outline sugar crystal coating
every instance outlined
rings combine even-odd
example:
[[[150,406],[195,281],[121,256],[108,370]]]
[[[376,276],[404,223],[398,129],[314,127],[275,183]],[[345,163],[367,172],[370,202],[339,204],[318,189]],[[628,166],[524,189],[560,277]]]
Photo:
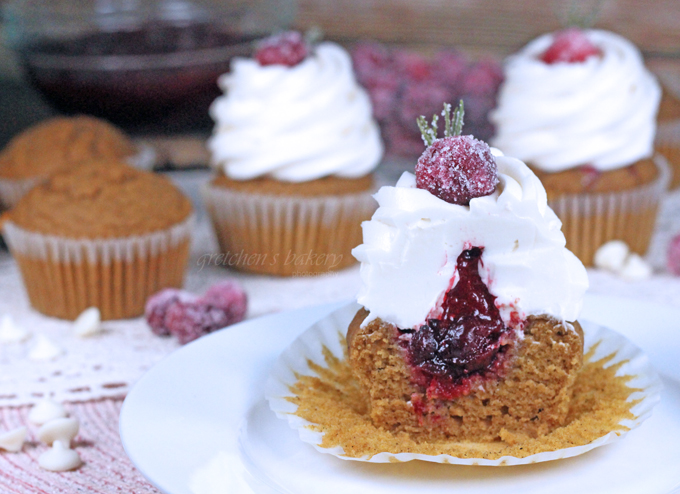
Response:
[[[172,288],[167,288],[157,293],[148,299],[145,306],[145,318],[153,333],[160,336],[169,336],[170,332],[165,323],[166,314],[170,306],[180,301],[185,302],[191,302],[195,300],[195,296],[183,290]]]
[[[601,51],[590,41],[583,31],[577,28],[569,28],[555,34],[552,44],[548,48],[541,56],[541,60],[548,64],[552,64],[560,62],[574,63],[581,62],[592,56],[601,55]]]
[[[415,170],[417,187],[428,191],[447,202],[462,205],[468,205],[471,199],[488,195],[494,192],[498,181],[496,163],[487,144],[467,135],[437,139],[425,151],[419,159]]]
[[[673,238],[669,244],[668,248],[667,259],[667,266],[670,272],[676,276],[680,276],[680,233]]]
[[[166,326],[171,334],[177,337],[180,344],[185,344],[224,327],[230,324],[227,314],[222,310],[209,304],[200,302],[188,303],[178,301],[169,307],[166,315],[165,322]]]
[[[282,65],[292,67],[303,61],[310,54],[310,49],[300,33],[296,31],[288,31],[270,37],[265,39],[259,43],[255,56],[256,60],[263,66],[274,65]]]
[[[233,324],[243,320],[247,310],[247,297],[245,292],[238,283],[228,280],[217,283],[209,288],[203,296],[198,301],[213,306],[223,310],[228,320],[228,324]]]

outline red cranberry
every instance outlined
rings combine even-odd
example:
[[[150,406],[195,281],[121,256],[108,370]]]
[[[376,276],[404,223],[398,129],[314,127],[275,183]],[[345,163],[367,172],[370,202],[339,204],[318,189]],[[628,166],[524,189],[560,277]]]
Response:
[[[205,303],[199,302],[189,303],[177,302],[170,306],[166,314],[165,320],[165,324],[171,334],[177,337],[180,344],[185,344],[205,335],[229,325],[229,319],[226,313],[221,309]]]
[[[245,292],[237,282],[227,280],[217,283],[209,288],[203,296],[199,299],[199,303],[203,303],[217,308],[223,311],[227,318],[229,324],[234,324],[243,320],[247,310],[247,297]]]
[[[197,297],[183,290],[170,288],[160,291],[148,299],[145,306],[145,318],[153,333],[160,336],[166,336],[171,334],[165,324],[165,318],[169,307],[180,301],[188,303],[194,302]]]
[[[258,46],[255,56],[260,65],[265,66],[278,64],[292,67],[303,61],[310,54],[310,48],[300,33],[295,31],[290,31],[271,36],[261,41]]]
[[[416,184],[418,188],[427,190],[443,200],[453,204],[468,205],[471,199],[488,195],[494,192],[498,181],[496,163],[487,144],[468,135],[436,139],[425,151],[418,160],[416,167]]]
[[[600,56],[602,53],[588,38],[583,31],[577,28],[569,28],[555,34],[552,43],[548,48],[541,56],[541,60],[548,64],[552,64],[560,62],[575,63],[584,61],[588,58],[595,55]]]
[[[676,276],[680,276],[680,234],[674,237],[669,244],[667,258],[667,266],[670,272]]]

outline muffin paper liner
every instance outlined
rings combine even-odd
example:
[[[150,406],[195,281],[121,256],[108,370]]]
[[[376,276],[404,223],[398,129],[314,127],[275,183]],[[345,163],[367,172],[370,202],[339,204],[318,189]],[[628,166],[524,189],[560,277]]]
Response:
[[[100,239],[75,239],[42,234],[25,230],[9,221],[4,224],[4,237],[18,265],[32,306],[43,314],[66,319],[74,319],[86,308],[94,306],[99,308],[103,319],[119,319],[139,316],[143,313],[146,299],[164,287],[181,287],[188,258],[194,217],[190,216],[184,221],[165,230],[122,238]]]
[[[32,177],[30,178],[16,179],[0,178],[0,209],[10,209],[29,191],[35,186],[48,180],[46,177]],[[150,171],[155,164],[157,159],[155,150],[149,145],[142,144],[138,146],[139,152],[125,160],[128,164],[139,169]]]
[[[351,250],[362,242],[361,222],[370,219],[377,206],[370,192],[343,195],[306,197],[250,194],[208,185],[203,189],[203,198],[212,221],[222,254],[218,262],[228,267],[245,271],[285,276],[309,276],[345,268],[355,263]]]
[[[671,177],[669,189],[674,190],[680,188],[680,119],[660,124],[657,130],[657,134],[655,144],[657,151],[667,159],[671,173]]]
[[[644,255],[647,250],[654,230],[659,204],[667,189],[670,177],[669,165],[663,155],[657,154],[654,159],[659,171],[659,176],[655,181],[633,189],[606,193],[564,194],[548,202],[562,222],[562,230],[566,238],[568,248],[586,265],[592,265],[595,252],[602,245],[611,240],[623,240],[633,252]]]
[[[417,460],[439,463],[466,465],[505,466],[529,464],[573,457],[617,440],[626,434],[626,430],[613,431],[585,445],[544,452],[522,458],[507,456],[492,460],[481,458],[461,458],[448,455],[430,455],[411,453],[382,452],[371,457],[354,458],[345,456],[342,447],[327,448],[321,447],[323,433],[312,430],[308,421],[294,414],[298,406],[288,400],[293,397],[292,387],[298,380],[297,375],[317,375],[309,366],[310,361],[323,368],[327,367],[324,353],[324,347],[338,359],[345,359],[344,337],[349,324],[360,306],[353,302],[316,323],[303,333],[283,352],[272,370],[265,389],[265,396],[271,408],[279,418],[286,420],[290,427],[297,430],[301,440],[314,446],[319,452],[333,455],[341,459],[377,463],[390,463]],[[659,377],[642,351],[621,335],[609,329],[587,322],[581,322],[584,333],[584,348],[586,353],[595,343],[599,343],[591,360],[596,361],[604,357],[616,354],[604,367],[624,362],[615,374],[635,376],[627,383],[628,387],[642,389],[638,391],[632,390],[627,401],[641,400],[629,409],[635,418],[622,420],[618,423],[631,429],[638,426],[651,415],[653,407],[659,402],[662,385]]]

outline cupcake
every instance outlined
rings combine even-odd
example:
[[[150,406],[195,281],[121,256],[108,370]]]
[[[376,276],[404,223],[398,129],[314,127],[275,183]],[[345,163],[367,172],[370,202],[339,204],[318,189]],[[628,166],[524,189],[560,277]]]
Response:
[[[90,162],[85,161],[69,170],[53,175],[49,180],[34,187],[6,215],[3,231],[4,237],[19,267],[32,307],[46,315],[66,319],[75,319],[86,307],[99,307],[103,319],[118,319],[142,315],[147,297],[166,287],[178,287],[182,284],[190,247],[192,208],[190,201],[164,177],[135,169],[118,160],[99,160]]]
[[[344,268],[355,262],[350,253],[361,237],[360,223],[369,218],[375,208],[371,194],[374,188],[373,171],[381,159],[383,148],[367,94],[356,82],[348,53],[338,45],[326,41],[311,48],[298,33],[285,33],[262,41],[253,59],[235,58],[230,72],[220,78],[219,83],[226,94],[215,101],[210,110],[216,125],[208,143],[212,164],[217,173],[205,190],[205,203],[213,223],[226,266],[252,272],[279,275],[308,275]]]
[[[498,131],[492,143],[505,153],[525,161],[536,173],[544,184],[550,205],[561,220],[568,247],[587,265],[591,265],[597,248],[611,239],[624,240],[635,253],[645,254],[653,231],[659,201],[667,187],[668,169],[665,161],[654,154],[656,118],[661,92],[658,82],[645,67],[640,52],[629,41],[613,33],[596,30],[581,31],[573,28],[558,33],[541,36],[508,60],[505,67],[505,80],[500,91],[498,108],[490,115]]]
[[[110,159],[125,160],[130,164],[145,167],[153,158],[149,149],[138,149],[129,138],[118,129],[106,121],[87,116],[57,117],[39,123],[14,137],[0,154],[0,206],[11,208],[31,188],[55,173],[65,170],[80,162],[96,159]]]
[[[482,442],[505,441],[545,435],[566,422],[575,379],[583,361],[583,334],[577,319],[588,284],[586,270],[580,261],[567,249],[558,218],[548,206],[545,191],[535,174],[520,160],[492,152],[486,143],[454,132],[436,140],[433,132],[413,174],[405,172],[394,187],[382,187],[376,196],[380,206],[370,221],[363,224],[363,243],[353,251],[362,264],[362,284],[357,300],[362,307],[350,325],[347,335],[349,363],[368,400],[372,424],[395,434],[407,434],[416,441],[448,440]]]
[[[671,179],[669,187],[670,190],[677,190],[680,186],[680,86],[674,81],[675,83],[662,84],[662,96],[659,109],[658,122],[658,126],[656,138],[656,148],[660,154],[664,156],[667,160],[671,170]]]

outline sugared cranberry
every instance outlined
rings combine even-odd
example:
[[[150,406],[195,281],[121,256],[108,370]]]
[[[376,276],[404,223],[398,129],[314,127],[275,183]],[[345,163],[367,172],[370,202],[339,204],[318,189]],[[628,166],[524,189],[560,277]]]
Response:
[[[415,81],[420,81],[430,79],[433,72],[433,68],[423,56],[418,53],[409,51],[397,51],[394,56],[394,60],[398,71],[402,73],[406,78]]]
[[[495,297],[489,293],[479,274],[479,266],[483,249],[476,247],[462,252],[457,259],[458,282],[445,296],[442,307],[442,313],[438,318],[429,320],[405,341],[411,364],[415,367],[420,376],[424,376],[429,398],[452,398],[465,389],[463,379],[488,370],[495,364],[498,355],[503,349],[501,336],[509,330],[502,321],[499,311],[495,304]]]
[[[583,31],[577,28],[569,28],[555,34],[552,43],[544,53],[540,57],[542,61],[548,64],[552,64],[560,62],[574,63],[583,61],[592,56],[599,56],[602,54],[599,48],[594,45],[588,38]]]
[[[418,160],[415,170],[417,187],[428,191],[443,200],[453,204],[468,205],[471,199],[488,195],[494,192],[498,181],[496,163],[487,144],[467,135],[441,138],[434,141],[425,151]]]
[[[668,248],[667,259],[667,266],[670,272],[675,275],[680,276],[680,234],[673,238],[669,244]]]
[[[310,52],[310,48],[300,33],[295,31],[290,31],[271,36],[261,41],[255,54],[255,58],[261,66],[275,65],[277,64],[292,67],[300,63],[307,57]]]
[[[189,303],[177,302],[170,306],[166,314],[165,323],[170,333],[178,338],[180,344],[185,344],[214,331],[223,328],[229,324],[229,318],[225,311],[219,308],[206,303],[198,302]]]
[[[171,334],[165,323],[166,313],[171,306],[178,302],[193,303],[197,297],[183,290],[170,288],[160,291],[148,299],[145,306],[145,318],[153,333],[160,336],[166,336]]]
[[[199,303],[207,304],[220,309],[224,312],[228,320],[227,324],[234,324],[243,320],[247,310],[247,297],[245,291],[241,288],[239,284],[233,281],[222,281],[210,287],[203,296],[199,299]]]

